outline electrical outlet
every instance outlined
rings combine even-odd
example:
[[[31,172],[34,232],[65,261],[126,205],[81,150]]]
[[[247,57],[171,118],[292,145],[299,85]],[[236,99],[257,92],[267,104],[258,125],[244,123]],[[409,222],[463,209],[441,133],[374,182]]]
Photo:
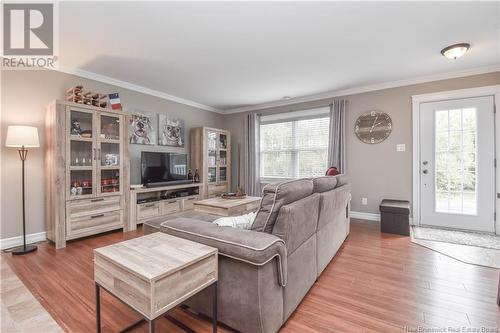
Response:
[[[404,152],[406,149],[406,145],[404,144],[397,144],[396,149],[397,152]]]
[[[367,198],[362,198],[362,199],[361,202],[362,200],[362,205],[367,205]]]

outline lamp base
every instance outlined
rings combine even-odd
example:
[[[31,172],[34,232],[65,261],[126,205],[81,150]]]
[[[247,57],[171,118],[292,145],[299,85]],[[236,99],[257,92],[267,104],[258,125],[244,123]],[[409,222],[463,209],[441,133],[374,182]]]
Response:
[[[14,255],[20,255],[32,252],[37,250],[37,246],[35,245],[28,245],[24,246],[20,246],[15,248],[10,252]]]

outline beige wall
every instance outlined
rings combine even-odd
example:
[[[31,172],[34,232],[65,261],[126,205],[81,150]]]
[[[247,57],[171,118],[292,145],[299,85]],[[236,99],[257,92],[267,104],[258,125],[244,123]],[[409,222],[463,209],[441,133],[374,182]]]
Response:
[[[7,125],[12,124],[37,125],[41,142],[41,148],[35,149],[30,149],[26,166],[26,200],[27,234],[44,231],[44,166],[43,162],[44,154],[44,116],[45,106],[54,99],[63,99],[65,91],[76,84],[83,84],[85,88],[106,93],[119,92],[122,104],[128,111],[135,110],[145,113],[156,114],[160,112],[166,112],[170,115],[177,116],[184,119],[186,124],[186,143],[185,147],[189,147],[189,128],[204,125],[216,127],[222,125],[222,116],[212,112],[206,111],[136,92],[62,73],[50,71],[1,71],[1,214],[1,222],[0,235],[1,239],[22,235],[21,190],[21,181],[20,162],[16,148],[4,148]],[[141,150],[186,152],[186,148],[180,149],[165,148],[160,146],[149,146],[131,145],[131,183],[140,183],[139,159]]]
[[[352,181],[352,210],[357,212],[378,213],[378,206],[383,198],[390,198],[412,200],[412,106],[411,99],[412,95],[498,84],[500,84],[500,72],[420,84],[339,97],[348,100],[346,131],[347,137],[347,171]],[[373,109],[382,110],[390,115],[393,121],[393,130],[388,139],[378,145],[371,145],[365,144],[358,140],[353,131],[354,124],[358,116],[364,112]],[[243,123],[246,112],[224,116],[225,127],[232,132],[233,152],[241,141],[243,130]],[[282,112],[312,108],[327,104],[332,100],[328,99],[282,107],[273,108],[256,111],[261,114]],[[396,152],[396,144],[406,144],[406,152]],[[365,196],[368,200],[368,206],[361,205],[361,200]],[[233,159],[233,173],[236,172],[237,164]]]

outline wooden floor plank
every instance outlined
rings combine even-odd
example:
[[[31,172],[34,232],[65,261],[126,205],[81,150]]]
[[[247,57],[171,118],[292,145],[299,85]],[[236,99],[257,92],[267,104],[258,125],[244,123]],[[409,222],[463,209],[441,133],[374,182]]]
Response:
[[[495,299],[499,270],[466,264],[410,242],[408,237],[380,233],[378,222],[352,220],[350,235],[335,257],[283,327],[282,332],[403,332],[405,327],[446,327],[450,326],[493,327],[500,325],[500,311]],[[21,256],[2,255],[19,277],[66,332],[91,332],[95,331],[94,292],[92,252],[94,248],[107,245],[143,235],[140,229],[129,233],[114,232],[69,243],[65,249],[57,250],[49,243],[42,243],[37,252]],[[136,320],[139,316],[112,297],[103,293],[102,301],[104,333],[115,332]],[[183,309],[176,308],[169,313],[198,332],[211,332],[210,321]],[[161,319],[157,325],[157,332],[183,332],[168,320]],[[132,332],[147,332],[146,326],[142,325]],[[219,332],[231,332],[229,328],[221,328]]]

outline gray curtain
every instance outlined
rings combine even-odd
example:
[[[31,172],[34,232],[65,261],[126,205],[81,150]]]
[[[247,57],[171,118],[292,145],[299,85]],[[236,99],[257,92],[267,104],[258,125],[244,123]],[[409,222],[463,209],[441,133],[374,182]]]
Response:
[[[328,158],[329,167],[337,167],[340,173],[346,173],[346,143],[345,130],[346,114],[347,100],[334,100],[331,106],[330,113],[329,143]]]
[[[260,154],[259,132],[260,124],[260,115],[256,114],[248,114],[245,119],[244,134],[243,142],[244,150],[244,191],[251,196],[260,196],[260,174],[259,176],[260,166],[259,162]]]

